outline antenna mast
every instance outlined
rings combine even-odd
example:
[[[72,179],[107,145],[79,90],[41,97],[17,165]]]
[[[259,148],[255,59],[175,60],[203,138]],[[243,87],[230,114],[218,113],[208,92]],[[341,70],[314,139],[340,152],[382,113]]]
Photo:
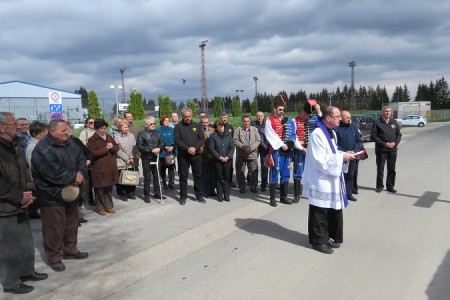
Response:
[[[201,94],[203,110],[206,112],[208,111],[207,87],[206,79],[205,60],[205,47],[208,40],[204,40],[199,43],[199,47],[201,48]]]

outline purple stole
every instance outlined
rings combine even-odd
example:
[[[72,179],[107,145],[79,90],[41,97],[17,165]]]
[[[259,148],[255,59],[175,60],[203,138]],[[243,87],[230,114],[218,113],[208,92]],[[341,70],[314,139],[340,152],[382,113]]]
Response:
[[[326,127],[323,123],[324,122],[318,122],[317,125],[322,131],[327,139],[330,147],[333,153],[336,154],[336,150],[331,140],[330,134],[329,133]],[[347,207],[348,205],[348,200],[345,188],[345,183],[342,172],[341,171],[340,180],[340,193],[344,203],[344,207]]]

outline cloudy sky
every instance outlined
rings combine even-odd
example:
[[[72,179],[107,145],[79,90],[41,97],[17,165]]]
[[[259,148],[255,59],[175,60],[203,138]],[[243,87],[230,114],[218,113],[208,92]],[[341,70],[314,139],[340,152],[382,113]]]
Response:
[[[406,84],[414,97],[419,83],[426,83],[444,77],[449,81],[450,51],[450,2],[446,0],[421,1],[415,0],[359,0],[355,1],[309,0],[155,0],[151,1],[137,0],[64,0],[0,0],[0,16],[2,27],[0,34],[0,82],[16,80],[72,91],[82,86],[89,90],[95,90],[100,99],[113,103],[115,96],[108,86],[120,84],[120,68],[125,66],[125,87],[128,95],[131,88],[140,91],[147,98],[156,99],[159,94],[180,100],[187,98],[201,98],[201,70],[199,41],[208,40],[205,51],[208,99],[218,96],[236,95],[235,89],[243,89],[242,98],[253,98],[255,91],[254,75],[258,77],[258,92],[277,93],[282,89],[289,93],[304,90],[308,93],[319,92],[324,88],[332,90],[350,83],[351,74],[348,62],[355,60],[355,86],[386,86],[390,97],[395,87]]]

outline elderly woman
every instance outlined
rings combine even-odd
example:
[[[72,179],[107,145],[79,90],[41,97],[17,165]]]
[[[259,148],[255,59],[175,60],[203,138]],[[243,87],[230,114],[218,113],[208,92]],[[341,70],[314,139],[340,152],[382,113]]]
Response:
[[[118,116],[113,119],[113,124],[110,128],[109,133],[108,131],[109,136],[110,134],[114,139],[116,135],[119,134],[118,123],[125,119],[121,118],[123,117]]]
[[[235,145],[234,147],[233,137],[231,133],[225,130],[225,124],[222,120],[217,120],[214,125],[216,131],[209,140],[209,149],[212,155],[215,162],[215,166],[217,171],[217,194],[219,202],[226,201],[230,201],[230,171]]]
[[[120,174],[123,170],[134,169],[134,159],[136,152],[136,141],[133,134],[129,130],[129,125],[127,120],[123,119],[117,125],[119,133],[115,135],[114,140],[119,146],[119,150],[116,155],[117,167],[119,171],[119,178]],[[135,192],[136,188],[135,186],[116,184],[116,190],[119,197],[122,201],[128,201],[128,198],[135,199]]]
[[[114,213],[115,211],[113,203],[113,198],[112,194],[113,186],[119,182],[119,175],[116,160],[116,154],[119,150],[119,146],[110,135],[106,134],[106,130],[108,123],[102,119],[95,119],[94,126],[96,133],[90,138],[89,138],[87,146],[93,155],[93,161],[91,166],[92,178],[92,185],[94,189],[95,197],[98,211],[100,215],[104,215],[107,213]]]
[[[84,129],[80,132],[79,136],[79,140],[85,145],[87,145],[88,139],[95,133],[94,124],[94,120],[93,118],[88,116],[85,120]],[[90,164],[90,160],[88,163],[88,176],[85,180],[83,184],[83,189],[86,195],[86,197],[90,206],[95,206],[94,196],[92,191],[91,172],[89,164]]]
[[[174,142],[174,129],[169,126],[170,122],[170,117],[166,115],[160,118],[160,127],[156,129],[160,135],[163,139],[165,147],[160,154],[159,159],[159,169],[163,187],[165,189],[169,188],[174,190],[175,165],[176,150]],[[173,155],[174,159],[172,164],[168,165],[165,161],[167,155]],[[166,181],[166,170],[168,170],[168,187]]]

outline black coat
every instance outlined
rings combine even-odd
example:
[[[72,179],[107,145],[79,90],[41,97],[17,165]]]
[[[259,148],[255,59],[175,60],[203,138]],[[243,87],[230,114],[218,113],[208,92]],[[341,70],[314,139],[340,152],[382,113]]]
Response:
[[[139,132],[137,136],[136,145],[137,149],[141,154],[141,159],[150,160],[155,162],[158,156],[151,152],[153,148],[160,148],[160,154],[164,148],[164,143],[163,139],[159,133],[159,132],[155,130],[151,132],[146,129]]]
[[[71,139],[61,143],[56,140],[49,134],[41,140],[40,140],[33,151],[32,160],[32,173],[36,188],[36,196],[40,206],[46,206],[65,205],[61,197],[61,190],[64,185],[74,183],[76,179],[77,172],[81,171],[86,179],[87,173],[86,159],[80,147]]]
[[[233,136],[228,132],[223,132],[225,133],[221,136],[216,131],[209,139],[209,149],[215,161],[218,161],[219,157],[228,157],[232,160],[235,148],[235,146],[233,140]]]

